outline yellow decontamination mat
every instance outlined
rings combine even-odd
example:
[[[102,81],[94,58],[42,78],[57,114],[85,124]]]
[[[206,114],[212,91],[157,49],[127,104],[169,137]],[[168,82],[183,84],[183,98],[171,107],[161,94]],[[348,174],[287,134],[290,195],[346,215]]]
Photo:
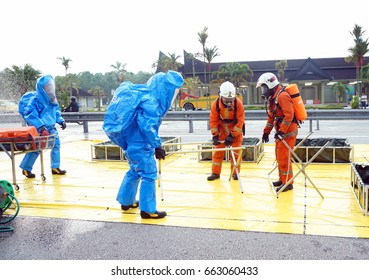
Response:
[[[62,159],[62,168],[67,170],[67,176],[51,175],[49,166],[50,152],[44,152],[45,182],[40,179],[40,161],[36,161],[33,172],[37,175],[35,179],[25,178],[18,167],[23,156],[16,157],[17,181],[20,188],[16,195],[21,205],[19,216],[30,216],[116,222],[142,223],[169,226],[197,227],[202,228],[318,235],[369,238],[369,217],[362,214],[351,189],[351,164],[309,164],[305,171],[325,198],[323,200],[302,173],[295,179],[294,190],[279,194],[278,199],[274,195],[268,181],[267,174],[272,170],[274,162],[274,144],[264,145],[264,156],[259,163],[243,162],[240,174],[244,192],[240,192],[239,181],[229,180],[230,169],[229,162],[224,162],[220,180],[206,181],[211,169],[211,162],[198,161],[198,153],[178,154],[168,156],[162,163],[162,172],[161,189],[157,188],[157,199],[158,209],[167,211],[168,217],[158,220],[141,220],[138,209],[131,209],[123,213],[115,199],[119,186],[128,167],[125,161],[94,161],[91,156],[91,145],[102,141],[83,140],[63,144],[61,149]],[[0,179],[12,182],[11,160],[4,153],[0,153]],[[368,145],[353,145],[355,154],[354,162],[365,163]],[[294,173],[298,170],[294,165]]]

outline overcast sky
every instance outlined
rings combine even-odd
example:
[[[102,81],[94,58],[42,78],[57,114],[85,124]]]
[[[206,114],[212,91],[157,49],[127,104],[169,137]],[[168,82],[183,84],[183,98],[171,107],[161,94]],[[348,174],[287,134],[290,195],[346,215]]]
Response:
[[[183,63],[183,50],[194,53],[203,51],[197,35],[204,27],[208,27],[207,47],[217,46],[219,55],[213,62],[270,60],[333,57],[344,57],[348,55],[348,49],[354,45],[350,32],[356,23],[365,29],[364,38],[369,38],[369,2],[361,0],[340,1],[320,0],[301,1],[283,0],[155,0],[13,0],[0,2],[1,45],[0,50],[0,71],[13,65],[22,66],[28,63],[45,74],[64,75],[64,69],[57,57],[71,58],[69,73],[76,73],[84,71],[105,73],[114,69],[110,66],[118,61],[126,64],[126,70],[135,73],[139,71],[155,71],[151,66],[158,58],[159,51],[181,55],[179,61]]]

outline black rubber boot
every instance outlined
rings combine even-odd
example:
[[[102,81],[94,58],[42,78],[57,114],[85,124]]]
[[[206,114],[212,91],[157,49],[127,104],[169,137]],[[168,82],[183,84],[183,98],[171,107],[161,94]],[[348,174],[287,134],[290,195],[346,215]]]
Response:
[[[284,189],[282,192],[285,192],[293,189],[293,185],[291,184],[289,185],[285,188]],[[279,187],[275,190],[278,192],[279,192],[280,188],[281,190],[283,185]]]
[[[155,212],[151,214],[143,211],[140,212],[141,218],[146,219],[158,219],[163,218],[168,215],[167,214],[165,211],[155,211]]]
[[[281,180],[273,182],[273,186],[276,187],[281,186],[283,184]]]
[[[52,168],[52,174],[57,175],[64,175],[66,174],[66,170],[62,170],[59,168]]]
[[[137,208],[139,205],[139,201],[134,201],[136,202],[132,204],[127,206],[121,205],[121,209],[125,211],[129,210],[131,208]]]
[[[237,174],[233,174],[232,176],[234,180],[238,180]]]
[[[219,179],[220,177],[220,175],[218,174],[211,174],[211,175],[207,177],[208,182],[209,181],[212,181],[216,179]]]
[[[24,170],[22,170],[22,174],[28,178],[35,178],[35,174],[30,171]]]

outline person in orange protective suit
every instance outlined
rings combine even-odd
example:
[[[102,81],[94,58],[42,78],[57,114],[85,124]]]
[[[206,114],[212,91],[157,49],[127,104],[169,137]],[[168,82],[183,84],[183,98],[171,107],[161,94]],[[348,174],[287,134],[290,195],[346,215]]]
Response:
[[[234,147],[242,147],[244,120],[244,108],[241,100],[236,97],[236,91],[234,85],[226,80],[220,87],[219,97],[214,101],[211,107],[210,118],[210,127],[214,148],[224,148],[230,146]],[[225,151],[215,151],[212,156],[212,173],[207,179],[209,182],[220,178],[223,160]],[[235,150],[234,153],[236,161],[241,151],[242,150]],[[233,179],[238,180],[238,179],[235,169],[232,175]],[[231,160],[231,170],[233,170],[234,163]],[[238,166],[238,171],[240,171],[240,166]]]
[[[256,88],[261,88],[262,96],[267,102],[268,112],[267,122],[263,132],[262,139],[264,143],[269,142],[269,135],[273,128],[275,129],[275,154],[278,165],[279,177],[279,181],[273,182],[273,186],[277,187],[276,191],[279,191],[284,185],[288,181],[293,177],[291,153],[284,143],[281,141],[280,137],[285,140],[289,147],[293,150],[298,132],[298,124],[296,118],[292,100],[290,94],[286,92],[274,74],[269,72],[261,75],[257,82]],[[283,190],[284,191],[293,190],[293,181]]]

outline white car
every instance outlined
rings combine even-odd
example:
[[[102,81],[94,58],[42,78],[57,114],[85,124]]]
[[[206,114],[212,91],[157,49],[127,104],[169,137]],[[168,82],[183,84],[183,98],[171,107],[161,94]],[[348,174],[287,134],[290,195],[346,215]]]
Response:
[[[14,101],[8,100],[0,100],[0,113],[17,112],[18,110],[18,103]]]

